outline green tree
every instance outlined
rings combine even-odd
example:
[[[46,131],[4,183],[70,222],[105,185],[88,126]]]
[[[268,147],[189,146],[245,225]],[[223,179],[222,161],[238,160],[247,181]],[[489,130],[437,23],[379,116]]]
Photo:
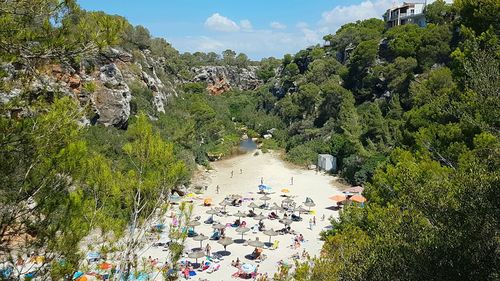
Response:
[[[421,43],[422,29],[418,25],[412,24],[402,25],[392,28],[386,33],[387,37],[389,49],[392,53],[392,57],[415,57],[417,50]]]
[[[124,145],[123,149],[129,160],[128,167],[124,172],[123,185],[127,187],[125,194],[125,203],[129,206],[130,214],[130,230],[125,238],[125,249],[120,268],[125,268],[124,273],[126,277],[131,269],[131,264],[126,261],[130,261],[138,249],[139,242],[143,239],[144,232],[143,229],[149,227],[151,218],[152,220],[167,202],[168,196],[171,189],[177,184],[179,180],[186,171],[183,163],[176,159],[173,148],[173,144],[165,142],[161,137],[158,132],[156,132],[145,114],[140,114],[135,123],[129,127],[128,134],[130,141]]]
[[[427,22],[430,23],[439,25],[448,23],[452,23],[456,15],[456,11],[454,5],[447,4],[445,0],[437,0],[432,3],[427,5],[424,10],[425,17]]]

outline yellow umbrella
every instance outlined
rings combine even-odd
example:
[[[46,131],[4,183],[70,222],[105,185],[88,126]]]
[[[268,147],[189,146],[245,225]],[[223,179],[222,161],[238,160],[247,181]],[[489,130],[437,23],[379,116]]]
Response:
[[[185,196],[189,197],[193,197],[196,195],[194,193],[190,193]]]
[[[281,192],[285,193],[289,193],[290,191],[289,190],[285,188],[286,189],[282,189]]]

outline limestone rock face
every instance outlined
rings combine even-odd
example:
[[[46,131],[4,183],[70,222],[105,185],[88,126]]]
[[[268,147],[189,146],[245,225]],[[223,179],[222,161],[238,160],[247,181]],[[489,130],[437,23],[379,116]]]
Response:
[[[130,113],[130,105],[131,95],[129,87],[124,81],[122,73],[114,63],[100,67],[99,81],[105,87],[101,87],[91,95],[91,99],[98,117],[97,122],[107,126],[113,125],[118,127],[122,127],[126,126]]]
[[[203,82],[207,83],[207,90],[213,95],[219,95],[230,90],[230,89],[235,88],[242,90],[252,90],[261,85],[264,82],[258,78],[256,74],[257,67],[240,68],[235,66],[204,66],[191,69],[195,75],[192,82]]]

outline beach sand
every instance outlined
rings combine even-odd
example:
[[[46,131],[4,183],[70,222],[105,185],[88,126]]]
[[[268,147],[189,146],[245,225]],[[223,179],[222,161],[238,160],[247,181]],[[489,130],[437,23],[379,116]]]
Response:
[[[342,184],[330,175],[319,172],[297,168],[282,161],[279,154],[273,152],[256,155],[249,153],[212,163],[213,170],[201,172],[194,178],[194,184],[207,185],[209,189],[199,198],[212,198],[215,206],[220,208],[218,204],[229,194],[239,194],[246,198],[254,198],[257,205],[264,203],[258,199],[263,195],[257,193],[262,178],[265,185],[272,187],[270,204],[275,202],[280,206],[283,199],[281,190],[285,188],[291,191],[286,195],[290,195],[299,207],[308,196],[315,202],[316,206],[312,208],[313,214],[302,214],[303,221],[291,223],[291,228],[297,232],[303,234],[306,241],[297,249],[292,249],[294,234],[280,235],[272,237],[271,241],[279,240],[279,246],[278,250],[264,249],[263,253],[268,257],[260,263],[245,258],[255,249],[240,243],[234,243],[226,248],[231,253],[220,262],[221,269],[211,274],[204,272],[198,272],[191,280],[207,279],[212,280],[232,280],[231,275],[238,270],[231,265],[231,261],[239,258],[242,263],[259,264],[259,273],[267,273],[271,278],[278,269],[278,261],[283,260],[293,264],[291,257],[294,253],[302,254],[304,249],[312,256],[318,256],[323,242],[319,240],[319,232],[330,225],[328,217],[338,217],[338,212],[330,208],[336,204],[327,198],[336,194],[342,194],[341,189]],[[210,225],[203,223],[209,216],[205,213],[210,207],[202,206],[203,200],[195,200],[193,217],[201,216],[201,225],[195,228],[196,232],[210,237],[213,231]],[[244,236],[244,240],[255,240],[256,236],[263,242],[268,242],[270,238],[261,232],[255,233],[249,231]],[[157,249],[151,248],[141,256],[146,257],[150,256],[163,260],[167,253]],[[227,206],[227,212],[232,215],[239,210],[246,213],[250,209],[246,206],[252,201],[245,201],[241,207]],[[272,228],[276,230],[285,227],[276,220],[265,219],[264,223],[267,229]],[[213,252],[224,251],[223,246],[212,240],[204,240],[203,247],[209,243]],[[185,250],[189,251],[194,248],[199,248],[200,243],[187,237]],[[241,234],[236,233],[235,228],[227,227],[226,236],[236,240],[241,238]],[[235,222],[235,216],[222,217],[214,216],[215,220],[223,224]],[[248,228],[255,225],[259,222],[251,218],[246,217],[241,219],[247,222]],[[267,210],[255,209],[256,214],[263,213],[266,217],[271,212]],[[316,216],[316,225],[309,229],[309,220]],[[215,191],[218,184],[220,188],[219,194]],[[323,222],[321,219],[324,214],[326,218]],[[283,212],[277,213],[281,217]],[[198,263],[205,259],[201,258]]]

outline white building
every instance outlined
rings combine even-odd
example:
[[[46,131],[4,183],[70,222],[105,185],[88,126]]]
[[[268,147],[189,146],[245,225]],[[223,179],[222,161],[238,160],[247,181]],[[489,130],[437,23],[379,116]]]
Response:
[[[319,154],[318,157],[318,168],[322,170],[330,172],[331,171],[335,172],[337,169],[336,157],[333,156],[329,154]]]
[[[388,28],[401,25],[410,24],[416,24],[422,27],[426,27],[426,21],[425,16],[423,13],[425,7],[427,3],[426,2],[403,2],[403,4],[389,9],[384,13],[383,17],[385,21]]]

